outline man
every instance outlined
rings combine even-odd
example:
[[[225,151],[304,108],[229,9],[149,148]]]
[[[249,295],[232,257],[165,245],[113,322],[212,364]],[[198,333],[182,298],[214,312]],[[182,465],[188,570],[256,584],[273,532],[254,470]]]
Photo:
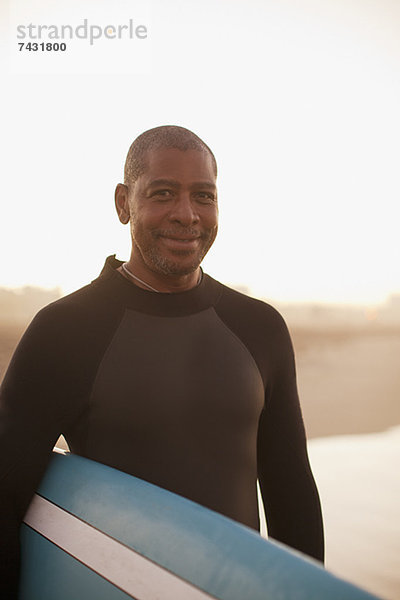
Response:
[[[181,127],[167,126],[146,131],[134,141],[127,155],[124,184],[117,184],[115,200],[120,221],[131,226],[132,254],[125,264],[110,256],[99,278],[86,287],[46,307],[37,315],[19,344],[1,388],[1,468],[2,564],[14,583],[17,579],[18,527],[59,435],[63,432],[72,452],[108,464],[182,495],[258,530],[259,526],[256,485],[259,478],[270,536],[323,561],[323,534],[319,498],[308,462],[304,430],[297,393],[293,353],[288,331],[280,315],[269,305],[238,293],[203,274],[200,264],[216,237],[218,218],[215,159],[210,149],[193,133]]]

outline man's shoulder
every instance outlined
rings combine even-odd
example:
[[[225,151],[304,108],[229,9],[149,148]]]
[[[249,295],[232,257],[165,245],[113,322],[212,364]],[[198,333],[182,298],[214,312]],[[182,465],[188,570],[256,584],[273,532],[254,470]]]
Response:
[[[251,296],[244,292],[220,283],[221,289],[220,299],[218,304],[222,310],[233,312],[245,316],[249,319],[272,324],[281,325],[285,323],[280,311],[267,301]]]
[[[289,330],[284,319],[278,310],[269,303],[227,286],[221,284],[221,290],[219,300],[215,306],[215,311],[224,324],[237,336],[250,351],[260,369],[260,372],[265,373],[265,365],[276,365],[280,364],[292,355],[292,347]]]
[[[121,264],[113,255],[107,258],[99,276],[86,285],[66,295],[42,308],[36,316],[40,319],[71,319],[91,317],[98,317],[109,310],[110,304],[110,298],[115,300],[118,296],[115,287],[115,268]]]
[[[34,318],[34,322],[39,324],[53,326],[59,323],[67,326],[77,321],[85,321],[104,309],[106,302],[100,286],[96,284],[96,280],[91,283],[52,302],[41,309]]]

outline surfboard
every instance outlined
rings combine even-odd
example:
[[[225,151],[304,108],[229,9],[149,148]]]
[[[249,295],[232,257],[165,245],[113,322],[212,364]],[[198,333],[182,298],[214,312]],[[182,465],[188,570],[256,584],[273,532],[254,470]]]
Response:
[[[120,471],[76,455],[54,452],[50,464],[26,514],[21,533],[21,557],[20,600],[120,600],[132,598],[139,600],[317,600],[367,600],[375,597],[328,573],[314,561],[275,542],[266,540],[250,529],[184,498]]]

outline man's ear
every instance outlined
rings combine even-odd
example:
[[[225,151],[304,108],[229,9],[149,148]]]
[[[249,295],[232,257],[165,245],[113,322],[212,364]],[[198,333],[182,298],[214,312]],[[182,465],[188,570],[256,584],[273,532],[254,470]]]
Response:
[[[121,223],[126,224],[130,221],[130,215],[128,197],[129,193],[128,188],[125,184],[118,183],[116,187],[115,192],[115,204],[118,216]]]

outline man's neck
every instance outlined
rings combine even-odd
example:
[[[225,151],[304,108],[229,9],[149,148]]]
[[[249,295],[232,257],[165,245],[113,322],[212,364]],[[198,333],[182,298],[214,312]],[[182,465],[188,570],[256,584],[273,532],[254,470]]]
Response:
[[[199,266],[194,272],[184,275],[167,275],[155,273],[151,271],[140,269],[130,260],[117,269],[122,275],[132,283],[145,290],[163,293],[177,293],[190,290],[195,287],[201,282],[202,276],[202,272]]]

